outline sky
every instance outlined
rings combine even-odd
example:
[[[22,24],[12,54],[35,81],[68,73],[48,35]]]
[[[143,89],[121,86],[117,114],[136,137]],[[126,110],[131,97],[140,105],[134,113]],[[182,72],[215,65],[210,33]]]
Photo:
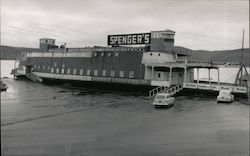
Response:
[[[244,47],[249,49],[249,0],[1,0],[1,45],[17,46],[22,47],[31,47],[35,48],[39,47],[39,38],[47,37],[56,39],[56,44],[59,45],[66,43],[67,47],[81,47],[98,45],[103,46],[107,46],[107,35],[113,34],[146,33],[152,31],[170,29],[176,31],[175,40],[175,45],[184,47],[195,50],[219,50],[238,49],[242,47],[243,28],[245,31],[245,38]]]

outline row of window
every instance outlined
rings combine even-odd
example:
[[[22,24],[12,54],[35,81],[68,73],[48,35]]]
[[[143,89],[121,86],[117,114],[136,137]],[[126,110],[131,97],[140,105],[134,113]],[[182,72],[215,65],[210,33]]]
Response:
[[[110,71],[110,75],[108,75],[106,70],[102,70],[101,73],[102,76],[108,76],[115,77],[115,71],[113,70]],[[71,69],[69,68],[68,67],[66,71],[63,67],[61,70],[61,74],[69,74],[71,73]],[[51,73],[55,73],[59,74],[60,73],[60,69],[58,68],[53,68],[52,66],[51,71]],[[131,78],[134,78],[134,71],[129,71],[128,75],[130,79]],[[120,71],[119,73],[119,77],[124,77],[124,73],[125,73],[124,71]],[[98,70],[94,70],[94,76],[98,76],[99,72],[98,74],[99,71]],[[73,75],[76,75],[77,74],[77,70],[75,67],[73,70]],[[89,68],[86,73],[86,75],[90,75],[91,74],[91,70]],[[80,69],[79,72],[80,75],[83,75],[83,69]],[[40,69],[40,67],[39,65],[37,69]],[[43,69],[45,69],[45,66],[43,66]],[[50,69],[49,65],[47,68]],[[36,66],[33,67],[36,68]]]
[[[119,56],[119,53],[117,51],[114,56]],[[104,56],[104,52],[100,53],[102,55],[100,56]],[[94,56],[97,56],[98,53],[94,53]],[[111,56],[111,52],[110,54],[109,52],[107,56]]]

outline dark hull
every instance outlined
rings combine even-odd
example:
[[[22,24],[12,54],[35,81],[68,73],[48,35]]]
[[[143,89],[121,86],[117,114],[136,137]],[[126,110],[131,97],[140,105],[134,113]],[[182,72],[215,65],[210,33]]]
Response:
[[[154,87],[147,85],[136,85],[130,84],[112,83],[105,82],[87,81],[83,81],[69,80],[53,79],[45,78],[41,78],[43,79],[43,83],[47,85],[58,85],[66,87],[75,88],[79,89],[84,88],[92,90],[106,91],[111,92],[131,93],[141,94],[144,95],[148,95],[148,93],[151,89],[155,88]]]
[[[27,77],[24,75],[14,75],[14,79],[19,80],[27,80]]]
[[[186,96],[201,97],[215,97],[215,98],[219,95],[219,91],[207,90],[194,89],[190,89],[184,88],[182,91],[177,94],[177,95]],[[239,98],[247,98],[247,95],[242,93],[243,94],[237,93],[233,93],[233,94],[235,98],[235,100],[239,100]]]

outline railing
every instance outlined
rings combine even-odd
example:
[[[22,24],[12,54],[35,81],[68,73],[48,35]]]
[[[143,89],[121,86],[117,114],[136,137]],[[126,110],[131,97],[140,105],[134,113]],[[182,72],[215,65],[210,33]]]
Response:
[[[27,73],[26,72],[26,77],[32,81],[37,82],[42,82],[42,78],[41,78],[35,74],[31,72]]]
[[[150,91],[149,92],[149,97],[152,97],[159,93],[167,93],[171,95],[173,95],[177,93],[183,89],[183,84],[180,84],[176,85],[172,87],[170,87],[160,86]]]
[[[226,67],[238,67],[240,64],[237,62],[215,62],[211,60],[210,61],[208,60],[188,60],[187,63],[189,65],[200,65],[198,64],[203,65],[217,66]]]
[[[149,96],[151,97],[156,95],[157,94],[162,92],[168,88],[170,87],[162,86],[158,86],[160,87],[157,87],[149,91]]]
[[[177,85],[172,87],[167,89],[167,90],[164,91],[164,93],[167,93],[171,95],[171,96],[177,93],[183,89],[183,84],[179,84]]]

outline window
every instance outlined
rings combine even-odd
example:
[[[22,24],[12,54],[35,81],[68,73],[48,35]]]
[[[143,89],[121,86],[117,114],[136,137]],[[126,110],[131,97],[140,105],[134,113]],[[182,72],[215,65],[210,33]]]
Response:
[[[76,75],[77,70],[75,69],[73,69],[73,74]]]
[[[106,76],[106,70],[103,70],[102,72],[102,76]]]
[[[64,72],[64,68],[62,68],[61,73],[64,74],[65,70]]]
[[[98,76],[98,70],[94,70],[94,76]]]
[[[124,77],[124,71],[120,71],[120,77]]]
[[[117,52],[116,51],[115,56],[119,56],[119,53]]]
[[[114,77],[115,75],[115,71],[111,70],[111,77]]]
[[[57,67],[57,63],[55,61],[54,66],[55,67]]]
[[[161,76],[161,73],[158,73],[158,78],[162,77]]]
[[[95,51],[94,56],[97,56],[97,53]]]
[[[56,71],[56,73],[59,73],[59,68],[57,68]]]
[[[102,51],[101,56],[104,56],[104,53]]]
[[[134,78],[134,71],[129,71],[129,78]]]
[[[40,69],[40,65],[39,64],[38,69]]]
[[[67,69],[67,74],[70,74],[70,68]]]
[[[47,68],[49,71],[50,67],[50,66],[48,66]]]
[[[111,56],[111,53],[108,53],[108,56]]]
[[[80,75],[83,75],[83,69],[80,69]]]
[[[51,73],[55,72],[54,71],[54,68],[51,68]]]
[[[89,68],[87,71],[87,75],[90,75],[90,71],[91,72]]]
[[[45,65],[44,64],[42,68],[45,69]]]
[[[65,64],[62,64],[62,68],[66,67],[65,66]]]

